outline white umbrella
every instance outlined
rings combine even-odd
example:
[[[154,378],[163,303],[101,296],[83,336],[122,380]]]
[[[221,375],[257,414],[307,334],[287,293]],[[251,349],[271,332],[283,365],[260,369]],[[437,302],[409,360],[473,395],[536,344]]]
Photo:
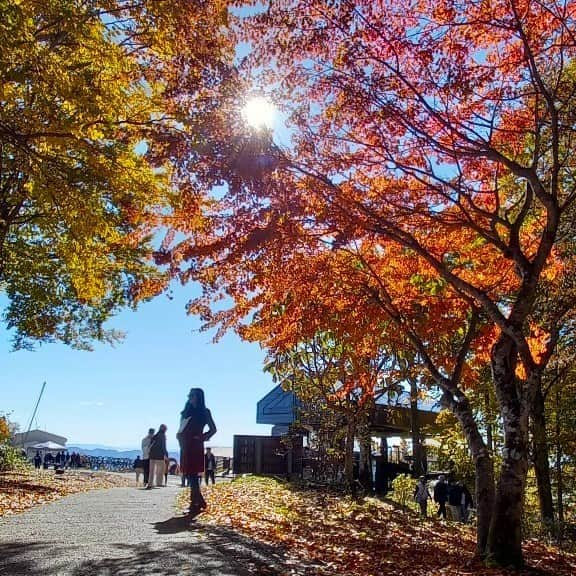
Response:
[[[34,449],[53,450],[66,450],[65,446],[52,441],[47,441],[45,442],[36,444],[29,447],[30,448]]]

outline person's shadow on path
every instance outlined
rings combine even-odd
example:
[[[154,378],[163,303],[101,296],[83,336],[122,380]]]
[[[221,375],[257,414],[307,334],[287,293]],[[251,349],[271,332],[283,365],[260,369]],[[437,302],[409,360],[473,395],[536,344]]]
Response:
[[[155,530],[160,534],[173,534],[192,530],[197,528],[195,521],[195,515],[188,514],[183,516],[176,516],[164,521],[154,523],[153,525]]]

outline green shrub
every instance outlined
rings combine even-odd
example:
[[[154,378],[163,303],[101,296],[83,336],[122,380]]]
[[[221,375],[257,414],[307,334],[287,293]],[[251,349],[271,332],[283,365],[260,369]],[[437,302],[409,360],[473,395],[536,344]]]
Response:
[[[21,469],[28,466],[28,462],[22,455],[20,450],[6,443],[0,443],[0,472],[3,472]]]
[[[400,505],[406,507],[410,505],[410,507],[414,507],[413,497],[417,481],[407,474],[400,474],[392,482],[392,493],[391,498]]]

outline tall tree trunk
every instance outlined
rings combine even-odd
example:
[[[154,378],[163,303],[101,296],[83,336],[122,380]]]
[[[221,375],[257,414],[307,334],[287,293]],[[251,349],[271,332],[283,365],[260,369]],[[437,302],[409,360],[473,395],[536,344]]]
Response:
[[[515,374],[517,359],[517,349],[511,338],[503,334],[493,347],[491,361],[494,385],[500,406],[503,422],[504,435],[503,458],[497,488],[487,550],[489,562],[501,566],[510,566],[518,568],[523,566],[522,539],[521,533],[523,502],[528,466],[528,420],[530,405],[526,392],[517,381]]]
[[[362,432],[360,447],[360,458],[359,479],[363,487],[367,492],[371,492],[373,487],[372,474],[372,455],[371,438],[368,430]]]
[[[552,532],[554,528],[554,510],[550,474],[550,465],[545,416],[545,403],[540,384],[536,391],[534,399],[532,403],[531,422],[533,457],[538,489],[541,519],[548,532]]]
[[[417,382],[414,378],[410,378],[410,421],[414,472],[419,476],[426,472],[425,456],[422,441],[418,411],[418,391]]]
[[[478,446],[472,449],[472,453],[475,466],[475,493],[477,512],[477,528],[476,532],[477,540],[477,554],[482,557],[486,557],[488,550],[489,535],[495,500],[495,488],[494,471],[492,457],[486,446],[481,446],[479,441]],[[481,434],[478,434],[480,440],[482,440]]]
[[[448,404],[459,421],[466,438],[475,466],[475,493],[477,512],[477,554],[482,557],[486,556],[495,496],[495,489],[493,464],[491,455],[478,428],[473,412],[467,399],[463,397],[456,402],[452,399]]]
[[[558,526],[559,524],[558,535],[559,539],[562,541],[564,529],[564,517],[563,494],[562,456],[563,454],[561,438],[561,417],[560,413],[561,409],[560,392],[558,388],[556,391],[556,429],[555,433],[556,451],[556,464],[555,464],[557,479],[557,496]]]
[[[355,416],[347,416],[347,424],[345,444],[345,452],[344,471],[345,481],[347,489],[351,489],[354,479],[353,475],[354,457],[354,443],[356,431]]]
[[[493,431],[493,422],[491,406],[490,401],[490,394],[487,389],[484,395],[484,408],[486,416],[486,441],[487,447],[491,454],[495,453],[494,452]]]
[[[360,452],[359,475],[359,479],[362,486],[367,492],[372,493],[373,485],[372,446],[371,425],[374,419],[376,405],[373,396],[366,399],[361,415],[360,436]]]

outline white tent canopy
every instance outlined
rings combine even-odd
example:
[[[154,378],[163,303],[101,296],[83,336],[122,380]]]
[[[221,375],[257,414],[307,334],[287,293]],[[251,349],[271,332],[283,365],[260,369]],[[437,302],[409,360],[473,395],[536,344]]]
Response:
[[[28,447],[32,449],[43,450],[66,450],[66,446],[57,443],[52,441],[47,441],[41,443],[35,444],[31,446]]]

